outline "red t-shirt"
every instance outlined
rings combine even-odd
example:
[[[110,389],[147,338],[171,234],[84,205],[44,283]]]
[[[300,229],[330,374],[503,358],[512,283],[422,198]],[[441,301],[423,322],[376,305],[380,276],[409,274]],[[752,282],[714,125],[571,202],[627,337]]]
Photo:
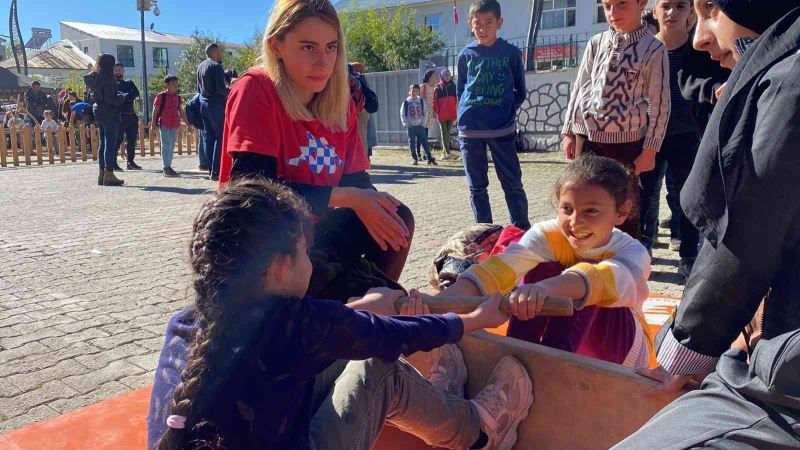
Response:
[[[181,101],[180,97],[176,94],[170,94],[165,91],[163,91],[155,97],[153,108],[154,113],[161,110],[161,114],[158,120],[158,125],[167,128],[179,128],[181,119],[180,115]],[[163,97],[166,100],[162,110],[161,103]]]
[[[320,186],[337,186],[344,174],[360,172],[369,169],[369,161],[358,133],[357,113],[351,100],[347,131],[332,131],[318,120],[308,121],[294,120],[287,115],[273,83],[263,71],[251,70],[240,77],[234,85],[227,100],[225,122],[222,146],[222,156],[219,180],[220,186],[229,180],[232,163],[231,153],[240,151],[257,153],[277,158],[277,176],[287,181]]]

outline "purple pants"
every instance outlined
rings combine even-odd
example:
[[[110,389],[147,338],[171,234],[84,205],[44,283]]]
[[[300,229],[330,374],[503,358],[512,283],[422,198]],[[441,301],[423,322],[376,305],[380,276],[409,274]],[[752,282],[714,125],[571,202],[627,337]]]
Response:
[[[634,341],[636,331],[635,318],[628,308],[603,308],[590,306],[578,311],[571,317],[537,317],[532,320],[523,321],[511,316],[507,336],[590,357],[620,364],[624,361]],[[540,264],[524,276],[523,283],[531,284],[560,275],[566,267],[554,262]]]

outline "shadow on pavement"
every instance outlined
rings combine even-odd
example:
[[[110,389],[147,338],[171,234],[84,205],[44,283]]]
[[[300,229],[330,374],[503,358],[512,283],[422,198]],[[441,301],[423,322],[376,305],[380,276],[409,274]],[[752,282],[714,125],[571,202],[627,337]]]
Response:
[[[143,191],[150,192],[162,192],[179,194],[186,195],[199,195],[207,193],[213,192],[213,189],[199,188],[187,188],[167,186],[135,186],[131,185],[130,187],[139,189]]]
[[[460,167],[432,166],[404,166],[382,165],[373,165],[369,171],[372,182],[378,184],[407,184],[429,178],[456,177],[464,177],[464,170]]]

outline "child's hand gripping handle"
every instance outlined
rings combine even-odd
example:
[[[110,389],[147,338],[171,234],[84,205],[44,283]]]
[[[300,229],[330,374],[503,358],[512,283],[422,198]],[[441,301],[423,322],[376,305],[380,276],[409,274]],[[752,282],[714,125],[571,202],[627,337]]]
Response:
[[[442,314],[450,312],[461,314],[467,314],[475,310],[478,306],[487,301],[488,297],[470,296],[439,297],[420,294],[423,300],[428,306],[432,314]],[[566,297],[547,297],[541,312],[536,316],[551,316],[568,317],[574,315],[574,303],[573,299]],[[506,314],[511,314],[508,298],[504,297],[500,304],[500,311]],[[398,297],[394,304],[395,310],[399,311],[403,304],[409,301],[410,297]]]

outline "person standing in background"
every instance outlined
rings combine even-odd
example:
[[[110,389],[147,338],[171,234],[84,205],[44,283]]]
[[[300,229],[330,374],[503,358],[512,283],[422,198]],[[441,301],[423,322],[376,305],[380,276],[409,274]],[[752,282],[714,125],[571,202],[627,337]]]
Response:
[[[451,73],[448,69],[442,69],[440,76],[440,80],[434,91],[433,109],[439,123],[441,136],[442,148],[442,161],[450,158],[450,135],[452,128],[456,121],[458,104],[457,89]]]
[[[420,94],[424,101],[425,105],[426,121],[423,125],[425,133],[425,140],[429,142],[430,130],[432,127],[437,125],[437,119],[434,110],[434,92],[436,85],[439,81],[439,77],[435,69],[428,69],[425,73],[420,87],[421,89]],[[421,141],[417,141],[417,152],[419,156]]]
[[[225,116],[225,107],[229,89],[225,82],[225,72],[223,66],[222,50],[218,44],[210,44],[205,50],[207,57],[197,68],[197,88],[201,96],[201,112],[205,133],[205,146],[206,158],[209,164],[209,173],[211,181],[218,181],[220,168],[222,139]]]
[[[120,114],[121,120],[117,148],[125,141],[127,145],[126,149],[127,163],[126,168],[129,170],[142,170],[134,161],[135,157],[136,143],[138,138],[139,118],[134,109],[134,100],[140,97],[140,92],[133,81],[124,79],[125,72],[123,64],[117,63],[114,67],[114,75],[117,81],[117,90],[126,94],[126,98],[120,108]]]

